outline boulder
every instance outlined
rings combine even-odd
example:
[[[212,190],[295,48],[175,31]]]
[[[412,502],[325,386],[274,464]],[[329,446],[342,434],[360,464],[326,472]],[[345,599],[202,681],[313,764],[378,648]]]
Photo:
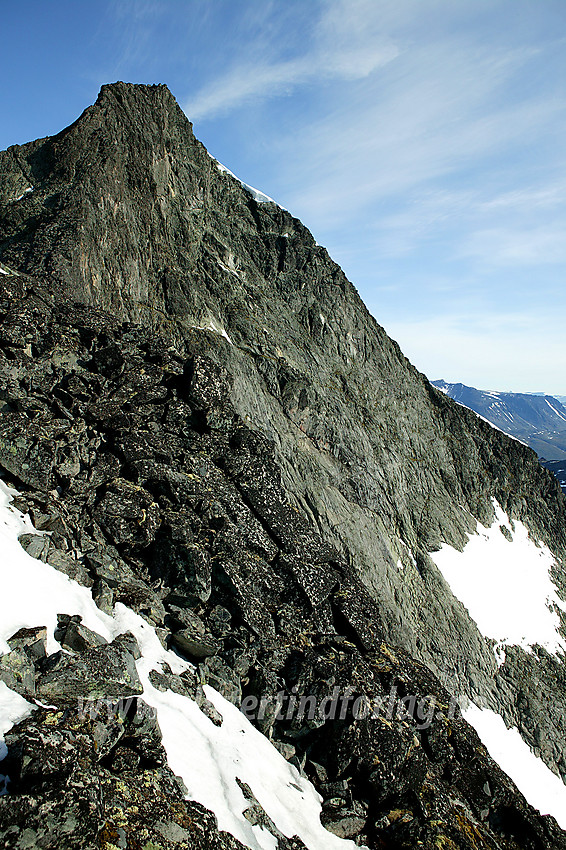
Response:
[[[57,653],[49,658],[45,670],[39,678],[37,686],[37,694],[43,701],[57,705],[67,705],[75,703],[79,700],[102,700],[110,698],[133,696],[142,693],[143,689],[137,672],[133,655],[121,645],[119,640],[107,645],[88,649],[77,655],[68,655]]]

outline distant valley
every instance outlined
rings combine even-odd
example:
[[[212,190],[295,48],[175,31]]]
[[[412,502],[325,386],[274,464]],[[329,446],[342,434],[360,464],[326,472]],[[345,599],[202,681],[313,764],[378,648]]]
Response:
[[[431,382],[434,386],[459,403],[473,410],[497,428],[529,445],[537,454],[542,464],[556,475],[565,493],[566,490],[566,397],[521,393],[501,392],[481,390],[458,383],[448,383],[442,379]]]

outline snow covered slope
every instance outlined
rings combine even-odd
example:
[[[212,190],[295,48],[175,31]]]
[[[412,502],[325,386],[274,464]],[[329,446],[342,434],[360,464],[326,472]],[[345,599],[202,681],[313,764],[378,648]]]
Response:
[[[528,801],[545,814],[552,814],[562,828],[566,830],[566,787],[560,778],[555,774],[538,758],[531,751],[516,728],[507,728],[502,718],[496,713],[486,708],[480,708],[472,703],[462,712],[466,720],[473,726],[492,757],[512,779]]]
[[[518,521],[512,522],[494,499],[495,519],[491,526],[487,527],[478,522],[476,533],[471,535],[462,553],[446,544],[431,556],[457,598],[465,605],[483,635],[495,641],[494,650],[501,665],[505,660],[505,647],[517,645],[530,652],[536,644],[563,660],[566,652],[566,642],[559,631],[560,620],[556,609],[566,611],[566,604],[558,595],[550,573],[556,562],[548,548],[532,539],[524,525]],[[507,728],[501,716],[487,708],[481,708],[471,703],[462,714],[475,729],[492,757],[513,780],[529,802],[545,814],[553,814],[562,828],[566,828],[566,785],[530,749],[516,728]]]
[[[0,482],[0,648],[3,654],[11,649],[6,642],[17,630],[46,624],[48,652],[61,648],[54,636],[58,613],[79,614],[84,624],[108,641],[126,632],[134,633],[142,653],[136,665],[144,688],[143,699],[156,710],[170,767],[183,778],[189,796],[214,812],[220,827],[254,850],[274,850],[278,840],[266,827],[249,823],[243,813],[249,805],[237,780],[246,783],[277,829],[289,838],[297,834],[310,850],[355,847],[354,843],[327,832],[320,823],[321,799],[313,787],[234,706],[208,685],[205,693],[223,719],[217,727],[192,700],[178,693],[158,691],[150,682],[149,674],[166,664],[177,673],[192,666],[176,654],[163,648],[151,624],[119,602],[110,617],[96,606],[89,591],[49,565],[30,557],[17,542],[20,534],[36,532],[29,518],[9,504],[16,492]],[[478,620],[485,633],[504,642],[517,639],[527,646],[536,641],[553,651],[566,650],[566,646],[556,631],[555,616],[544,608],[549,601],[562,606],[548,577],[549,553],[528,540],[525,529],[515,522],[515,546],[502,536],[499,523],[510,523],[498,507],[496,522],[471,539],[463,554],[446,547],[434,556],[442,572]],[[494,758],[519,787],[529,802],[545,813],[553,814],[562,827],[566,829],[566,787],[529,749],[516,730],[508,730],[499,715],[471,704],[464,713]],[[36,706],[0,683],[0,762],[8,755],[2,736],[14,725],[33,712]],[[501,583],[492,599],[485,591],[483,575],[477,576],[478,563],[490,574],[493,587],[493,567],[502,559],[496,579]],[[507,611],[501,606],[500,592],[515,584],[516,594]],[[9,778],[0,773],[0,795],[9,793]],[[515,562],[521,580],[513,582],[509,572]],[[536,615],[528,624],[527,608]],[[510,557],[500,559],[507,545]],[[475,567],[475,579],[470,581],[472,563]]]
[[[563,655],[566,651],[566,642],[559,632],[560,621],[556,608],[566,611],[566,604],[557,594],[551,575],[555,560],[548,548],[532,540],[524,524],[518,521],[513,522],[494,500],[495,516],[493,524],[488,528],[478,522],[476,533],[468,535],[469,540],[462,553],[445,543],[439,551],[431,553],[431,557],[439,568],[454,594],[467,608],[483,635],[496,641],[496,650],[500,658],[504,658],[504,646],[519,645],[529,652],[534,645],[543,646],[549,653]]]
[[[112,618],[95,606],[90,592],[49,565],[31,557],[19,546],[18,535],[35,531],[29,519],[10,505],[14,491],[0,482],[0,650],[4,655],[10,648],[6,642],[18,629],[46,625],[48,634],[47,650],[52,653],[60,647],[54,636],[58,613],[81,614],[83,624],[109,641],[128,630],[136,636],[142,655],[136,664],[144,688],[143,699],[156,710],[170,767],[183,779],[191,798],[215,812],[220,827],[254,850],[274,850],[278,840],[263,826],[251,824],[243,814],[249,803],[236,780],[246,783],[278,830],[288,837],[298,835],[310,850],[354,847],[353,842],[341,839],[325,830],[320,822],[321,799],[313,787],[238,710],[210,687],[206,686],[206,694],[222,717],[222,726],[217,726],[201,711],[193,700],[172,691],[158,691],[150,682],[149,673],[167,663],[174,673],[192,666],[176,654],[163,648],[153,628],[142,618],[120,603],[116,604]],[[10,728],[34,710],[35,706],[0,682],[0,760],[8,754],[1,738]],[[0,794],[10,787],[4,775],[0,775]]]

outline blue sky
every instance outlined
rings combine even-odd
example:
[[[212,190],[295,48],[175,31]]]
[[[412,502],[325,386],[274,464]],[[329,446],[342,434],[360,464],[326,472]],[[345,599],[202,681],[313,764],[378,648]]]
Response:
[[[118,80],[166,83],[193,122],[196,134],[214,155],[242,179],[267,193],[304,222],[353,281],[371,312],[396,340],[415,365],[429,376],[491,389],[566,393],[566,0],[101,0],[94,2],[23,0],[18,4],[5,1],[1,5],[3,85],[0,95],[0,148],[58,132],[95,99],[101,84]]]

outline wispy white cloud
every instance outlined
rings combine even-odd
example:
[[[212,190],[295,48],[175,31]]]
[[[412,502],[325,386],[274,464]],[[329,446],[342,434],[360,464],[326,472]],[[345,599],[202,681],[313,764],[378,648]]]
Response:
[[[535,187],[528,186],[496,195],[491,199],[483,203],[483,210],[487,212],[501,209],[524,212],[537,208],[550,209],[563,206],[566,196],[566,181],[558,180],[549,185]]]
[[[208,119],[222,133],[222,112],[236,125],[241,114],[241,138],[261,164],[252,175],[228,160],[226,164],[302,218],[341,263],[375,313],[418,365],[432,375],[492,386],[496,375],[517,375],[516,389],[539,389],[543,373],[555,392],[565,389],[560,373],[566,351],[557,317],[565,304],[559,268],[565,262],[566,192],[563,150],[558,141],[566,130],[566,99],[560,83],[564,44],[559,43],[551,21],[561,17],[559,4],[551,0],[545,16],[533,0],[520,0],[522,14],[510,18],[508,0],[395,0],[315,0],[309,37],[294,43],[275,29],[265,30],[185,105],[190,118]],[[387,324],[387,317],[403,314],[406,320]]]
[[[538,227],[531,225],[502,226],[475,230],[464,236],[458,254],[463,258],[474,258],[483,266],[544,266],[550,264],[562,264],[566,262],[566,217],[560,221],[546,222]]]
[[[367,26],[368,0],[352,0],[347,4],[342,0],[321,3],[319,18],[305,52],[290,59],[276,59],[280,49],[272,31],[267,41],[264,37],[256,38],[243,58],[185,102],[184,109],[191,120],[201,121],[238,108],[251,100],[287,94],[299,85],[310,84],[333,78],[352,80],[364,78],[399,55],[398,49],[386,36],[376,37],[375,31]]]
[[[479,180],[476,189],[454,190],[440,187],[428,189],[416,193],[411,203],[394,212],[381,216],[374,222],[371,235],[374,247],[385,257],[405,257],[429,240],[443,245],[445,257],[458,260],[473,259],[482,269],[506,266],[544,265],[564,263],[566,259],[566,184],[560,181],[548,183],[548,177],[538,186],[530,186],[506,192],[497,192],[492,185],[482,185]]]
[[[494,61],[490,48],[483,51],[454,42],[441,46],[422,46],[404,54],[378,78],[365,80],[327,115],[306,127],[297,142],[286,178],[294,170],[296,191],[286,203],[329,225],[384,199],[398,200],[408,193],[425,190],[442,178],[450,178],[490,157],[502,154],[511,147],[523,146],[563,111],[564,105],[554,99],[509,101],[502,100],[498,88],[504,85],[501,68],[513,69],[516,63],[506,63],[502,57]],[[495,65],[501,71],[498,80],[491,74]],[[487,167],[481,180],[491,176],[490,162]]]
[[[151,59],[155,52],[155,28],[161,18],[168,13],[167,0],[109,0],[96,29],[90,36],[95,41],[105,41],[104,66],[96,71],[95,75],[99,83],[108,83],[129,72],[132,67],[141,65],[146,67],[151,64]]]

